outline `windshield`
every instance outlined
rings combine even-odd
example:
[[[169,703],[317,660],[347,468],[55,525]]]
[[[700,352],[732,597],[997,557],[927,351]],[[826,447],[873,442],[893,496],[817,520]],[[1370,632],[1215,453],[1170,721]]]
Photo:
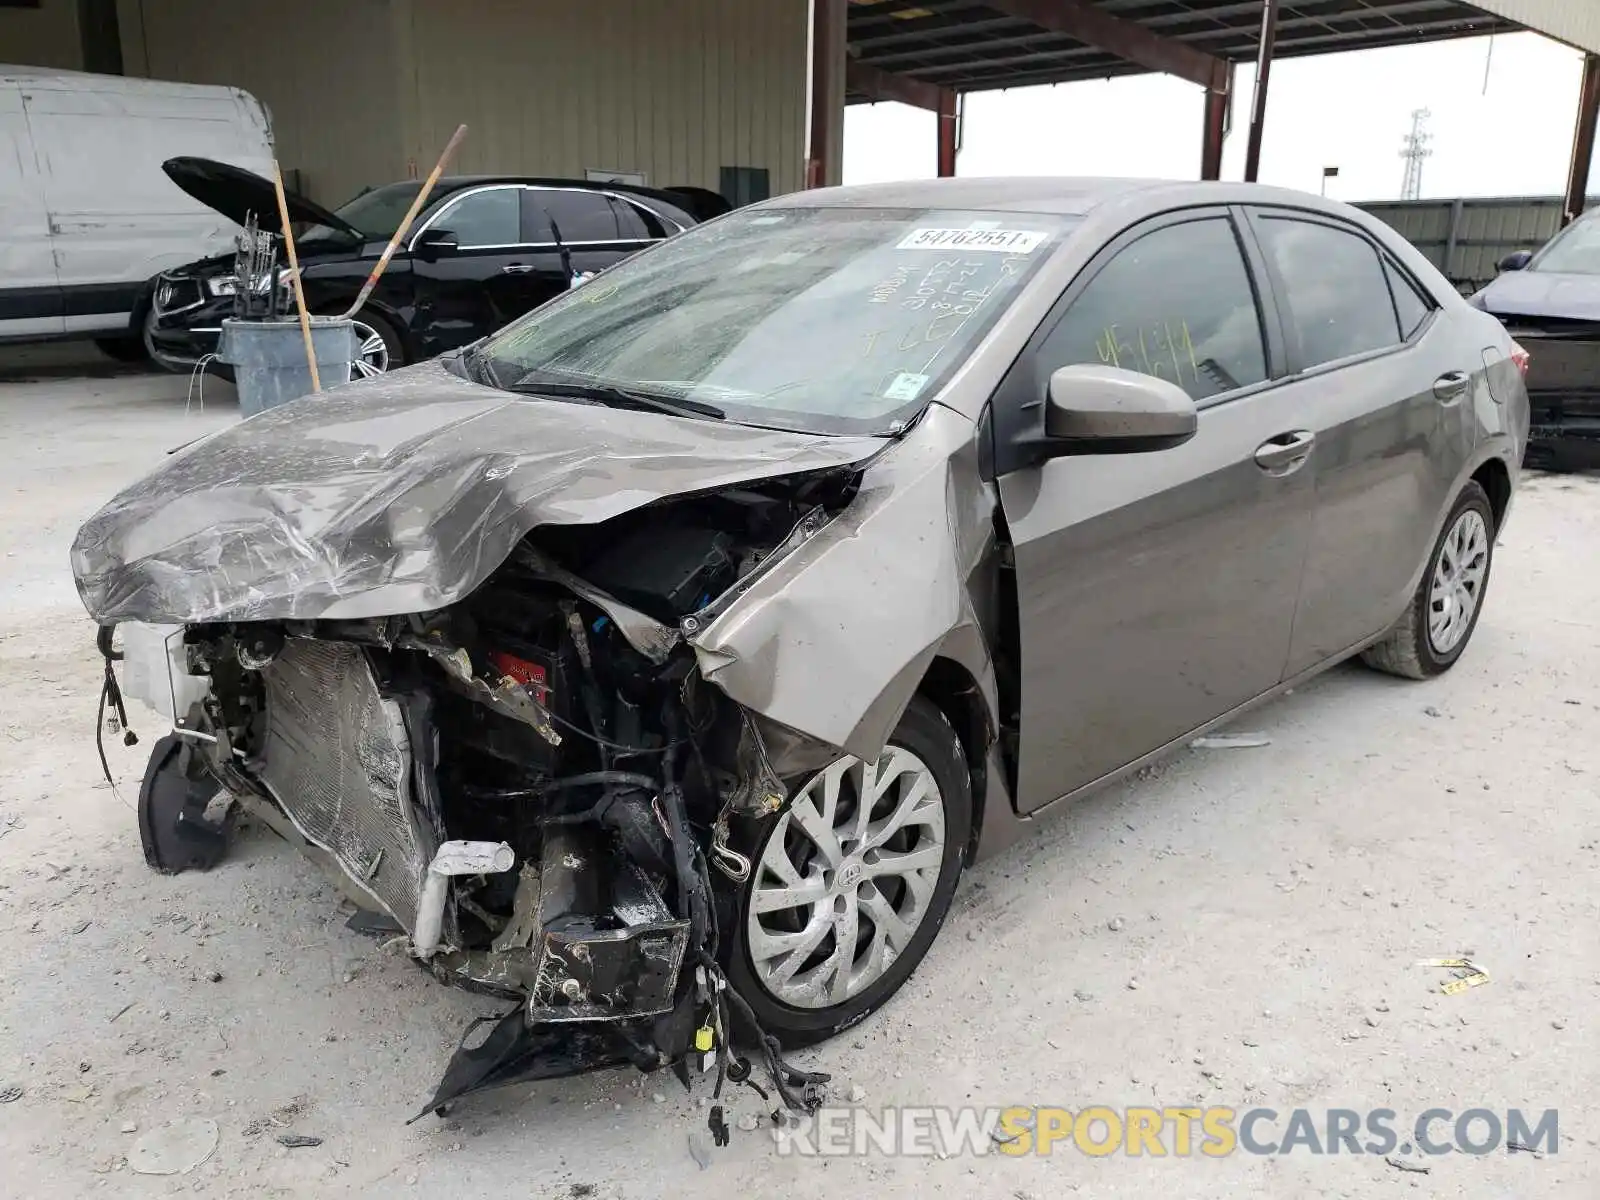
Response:
[[[537,393],[540,381],[628,388],[713,406],[742,423],[826,433],[890,433],[920,411],[1076,222],[1056,215],[913,209],[813,208],[746,209],[678,236],[622,263],[509,326],[483,344],[475,358],[500,386]]]
[[[422,186],[417,182],[402,182],[371,189],[356,197],[335,211],[336,215],[372,240],[385,240],[392,236]],[[301,241],[339,238],[348,239],[348,233],[317,224],[301,236]]]
[[[1550,241],[1529,263],[1527,269],[1559,273],[1584,274],[1600,274],[1600,220],[1589,218],[1576,221]]]

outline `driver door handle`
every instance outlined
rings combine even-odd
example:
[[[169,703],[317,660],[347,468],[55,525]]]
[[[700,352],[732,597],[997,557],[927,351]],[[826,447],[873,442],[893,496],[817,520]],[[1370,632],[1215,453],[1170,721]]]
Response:
[[[1292,473],[1308,462],[1315,440],[1315,434],[1307,430],[1296,430],[1277,435],[1260,445],[1255,452],[1254,458],[1259,467],[1273,476],[1284,476]]]
[[[501,273],[508,275],[520,275],[532,273],[536,270],[536,266],[529,264],[513,263],[505,265],[501,269]]]

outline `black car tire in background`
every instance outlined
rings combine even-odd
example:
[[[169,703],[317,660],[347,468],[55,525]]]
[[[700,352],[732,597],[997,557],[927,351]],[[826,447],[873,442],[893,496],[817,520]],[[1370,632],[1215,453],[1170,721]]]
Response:
[[[1382,640],[1364,651],[1361,656],[1363,663],[1381,672],[1415,680],[1437,676],[1450,668],[1459,658],[1472,638],[1490,581],[1496,528],[1493,510],[1485,490],[1475,481],[1468,481],[1447,516],[1407,612]],[[1463,523],[1470,524],[1474,515],[1485,535],[1481,549],[1481,576],[1473,607],[1464,629],[1449,647],[1441,651],[1433,643],[1430,633],[1432,598],[1441,561],[1453,536]]]
[[[751,1007],[767,1033],[777,1037],[786,1049],[813,1044],[857,1023],[890,999],[920,963],[944,923],[959,879],[970,838],[973,806],[971,776],[963,747],[949,721],[937,707],[920,696],[912,699],[875,767],[862,768],[857,759],[846,759],[855,772],[881,770],[897,748],[908,753],[937,789],[942,816],[942,855],[924,909],[909,939],[888,968],[843,1002],[807,1007],[784,1002],[765,981],[751,947],[751,906],[761,883],[774,878],[762,864],[774,837],[811,839],[792,818],[794,807],[832,767],[807,779],[779,813],[762,819],[734,818],[730,845],[754,864],[747,880],[735,886],[717,871],[721,949],[730,980]],[[874,849],[863,849],[873,838],[846,836],[835,840],[855,849],[842,870],[835,864],[822,871],[829,893],[811,905],[810,922],[833,918],[815,953],[826,954],[841,920],[858,911],[883,911],[903,905],[909,891],[894,892],[899,877],[890,873],[853,882],[881,860]],[[761,914],[775,918],[777,938],[794,935],[781,926],[795,922],[796,907],[780,911],[767,908]],[[835,831],[850,821],[849,797],[841,793]],[[889,809],[905,803],[905,792],[883,793]],[[827,856],[819,851],[805,869],[812,878]],[[882,843],[886,854],[907,829],[903,825]],[[922,826],[911,849],[923,848],[932,830]],[[857,941],[855,961],[865,961],[872,945]],[[891,818],[881,807],[873,824],[883,829]],[[857,897],[854,903],[835,893],[847,890]],[[812,966],[808,959],[795,974]]]
[[[146,361],[149,357],[148,349],[140,337],[129,335],[118,337],[106,337],[94,339],[94,344],[101,353],[118,362],[131,364]]]

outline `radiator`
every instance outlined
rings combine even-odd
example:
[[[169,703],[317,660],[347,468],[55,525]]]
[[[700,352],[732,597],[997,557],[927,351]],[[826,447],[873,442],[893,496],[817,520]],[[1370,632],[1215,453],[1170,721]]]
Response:
[[[303,835],[336,859],[350,877],[408,931],[414,929],[423,879],[437,842],[413,801],[412,756],[400,704],[381,695],[364,650],[345,643],[290,639],[278,657],[264,670],[267,728],[259,777]]]

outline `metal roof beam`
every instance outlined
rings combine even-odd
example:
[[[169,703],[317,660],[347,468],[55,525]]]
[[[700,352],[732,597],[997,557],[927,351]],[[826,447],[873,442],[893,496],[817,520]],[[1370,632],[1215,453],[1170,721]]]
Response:
[[[890,72],[852,58],[846,61],[846,83],[849,92],[865,96],[874,101],[895,101],[939,113],[941,109],[943,88],[931,83]]]
[[[1139,23],[1110,14],[1083,0],[984,0],[987,7],[1101,49],[1153,71],[1168,73],[1214,91],[1225,90],[1229,81],[1226,61],[1155,33]]]

